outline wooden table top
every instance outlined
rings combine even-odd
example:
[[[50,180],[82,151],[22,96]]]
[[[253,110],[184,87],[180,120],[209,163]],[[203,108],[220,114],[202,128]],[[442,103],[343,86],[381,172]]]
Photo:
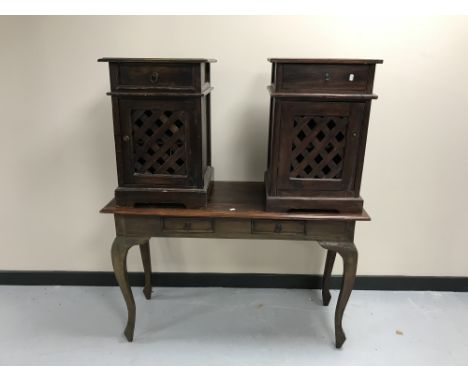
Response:
[[[120,207],[115,205],[114,198],[99,212],[122,215],[141,216],[160,216],[183,217],[228,218],[296,220],[321,220],[344,221],[369,221],[370,217],[364,209],[361,213],[344,213],[321,211],[297,211],[285,213],[265,211],[265,191],[263,182],[215,181],[213,185],[207,208],[191,209],[170,207],[152,206]]]

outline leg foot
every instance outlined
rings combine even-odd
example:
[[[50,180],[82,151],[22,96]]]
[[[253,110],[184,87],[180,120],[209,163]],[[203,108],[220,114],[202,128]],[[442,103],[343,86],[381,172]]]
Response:
[[[343,258],[343,273],[342,284],[335,312],[335,340],[336,348],[341,348],[346,339],[342,324],[343,315],[353,287],[356,275],[358,254],[354,243],[348,242],[320,242],[320,245],[326,249],[336,252]]]
[[[127,306],[128,315],[127,324],[124,333],[128,341],[131,342],[133,338],[135,323],[136,308],[132,292],[128,281],[127,266],[126,262],[128,250],[135,245],[141,244],[148,240],[147,238],[134,238],[121,236],[117,236],[114,240],[111,251],[112,265],[113,265],[114,273],[123,295],[125,301]]]
[[[346,339],[346,338],[345,334],[342,328],[341,327],[337,329],[336,328],[335,339],[335,345],[337,349],[341,348]]]
[[[132,322],[128,321],[128,322],[124,331],[124,334],[128,341],[129,342],[133,342],[134,331],[135,325],[135,320],[134,318]]]
[[[331,298],[330,290],[331,276],[332,271],[336,256],[336,252],[329,250],[327,254],[324,272],[323,276],[322,293],[323,306],[328,306]]]
[[[150,250],[149,241],[146,242],[140,245],[141,256],[143,264],[145,281],[145,285],[143,291],[144,295],[147,300],[151,299],[152,290],[151,275],[151,265]]]

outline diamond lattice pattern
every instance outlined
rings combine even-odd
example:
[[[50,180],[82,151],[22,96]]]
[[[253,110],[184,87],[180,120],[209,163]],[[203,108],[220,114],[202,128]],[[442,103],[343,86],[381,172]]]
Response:
[[[134,172],[141,174],[161,174],[182,175],[186,174],[185,128],[185,115],[183,111],[152,110],[133,110],[131,113],[134,155]]]
[[[348,118],[336,116],[295,116],[293,126],[293,137],[290,168],[290,178],[340,179],[342,173],[344,160],[344,155]]]

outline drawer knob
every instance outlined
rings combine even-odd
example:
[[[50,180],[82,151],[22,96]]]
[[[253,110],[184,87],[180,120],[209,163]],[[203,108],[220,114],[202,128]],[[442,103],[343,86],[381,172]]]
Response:
[[[153,83],[156,83],[158,81],[159,77],[159,76],[158,72],[153,72],[151,75],[150,81]]]
[[[329,81],[331,78],[330,73],[325,73],[325,81]]]
[[[274,232],[277,233],[281,233],[282,231],[282,225],[280,223],[276,223],[275,225]]]
[[[126,142],[127,142],[131,139],[130,138],[128,135],[124,135],[123,137],[123,141]]]

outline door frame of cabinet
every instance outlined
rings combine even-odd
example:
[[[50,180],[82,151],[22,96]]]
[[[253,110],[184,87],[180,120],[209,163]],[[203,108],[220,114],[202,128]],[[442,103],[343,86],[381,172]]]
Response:
[[[203,187],[203,177],[202,168],[194,165],[196,163],[201,163],[202,150],[201,137],[192,129],[201,113],[201,106],[200,97],[175,97],[168,99],[155,96],[143,99],[135,97],[119,97],[116,104],[120,122],[119,131],[115,132],[116,151],[121,168],[120,172],[122,173],[120,186],[140,187],[149,186],[167,187],[171,186],[192,188],[197,187]],[[134,146],[132,130],[131,111],[136,110],[149,109],[179,111],[183,111],[186,117],[184,121],[184,143],[186,171],[184,175],[162,174],[139,174],[134,172]]]
[[[270,172],[270,194],[280,196],[316,196],[327,195],[339,197],[358,196],[359,192],[357,185],[361,176],[362,170],[367,132],[367,127],[370,109],[370,101],[358,102],[347,100],[329,100],[293,99],[272,97],[273,111],[273,120],[270,127]],[[348,120],[342,175],[340,179],[291,178],[288,173],[291,160],[291,146],[279,142],[289,141],[292,145],[293,133],[293,120],[296,115],[302,115],[347,116]],[[280,124],[279,128],[274,128],[274,124]]]

